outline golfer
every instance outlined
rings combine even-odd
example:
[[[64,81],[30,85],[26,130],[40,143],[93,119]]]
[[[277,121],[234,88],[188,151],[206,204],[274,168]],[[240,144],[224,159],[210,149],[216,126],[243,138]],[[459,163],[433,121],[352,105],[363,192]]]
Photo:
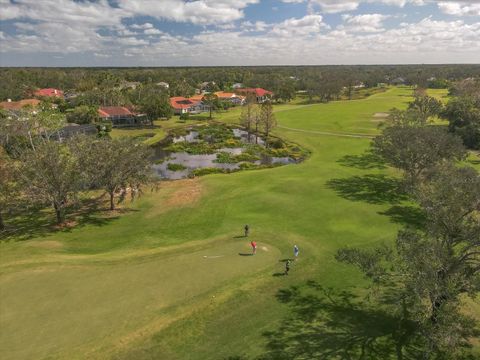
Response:
[[[287,260],[285,264],[285,275],[288,275],[290,268],[290,260]]]
[[[249,224],[245,225],[244,230],[245,237],[248,237],[249,231],[249,225],[247,225]]]
[[[254,256],[256,253],[257,243],[255,241],[251,241],[252,253]]]
[[[297,245],[294,245],[294,249],[292,250],[294,250],[294,254],[295,260],[297,260],[299,253],[299,249]]]

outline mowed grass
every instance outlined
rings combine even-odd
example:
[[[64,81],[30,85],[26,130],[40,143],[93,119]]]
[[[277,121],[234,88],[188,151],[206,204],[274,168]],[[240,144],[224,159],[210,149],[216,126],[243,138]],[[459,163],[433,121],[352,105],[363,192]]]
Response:
[[[303,145],[312,151],[311,157],[301,164],[225,175],[213,175],[193,180],[166,183],[156,192],[148,193],[128,207],[131,211],[104,221],[91,221],[71,230],[39,235],[24,241],[1,242],[0,317],[0,357],[8,359],[222,359],[232,356],[256,356],[264,353],[267,340],[265,332],[275,330],[290,310],[275,297],[279,290],[314,279],[323,286],[339,290],[360,291],[367,285],[357,270],[334,261],[336,249],[347,245],[364,247],[393,240],[400,226],[413,220],[397,191],[393,171],[363,164],[360,157],[368,147],[369,139],[321,135],[319,131],[370,134],[378,132],[374,114],[406,105],[411,89],[391,89],[368,99],[307,106],[287,105],[275,108],[280,126],[274,133]],[[284,260],[292,257],[293,244],[300,246],[300,260],[294,263],[289,277],[282,276]],[[239,110],[219,115],[221,121],[234,122]],[[259,243],[258,255],[249,256],[249,242],[252,238]],[[252,227],[249,239],[242,237],[242,228],[247,222]]]

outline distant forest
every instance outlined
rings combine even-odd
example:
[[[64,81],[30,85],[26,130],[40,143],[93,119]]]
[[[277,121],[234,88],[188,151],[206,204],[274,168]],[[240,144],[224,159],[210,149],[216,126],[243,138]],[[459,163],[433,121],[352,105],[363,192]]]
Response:
[[[480,65],[365,65],[363,66],[268,66],[246,67],[192,67],[136,68],[0,68],[0,102],[8,99],[17,100],[31,96],[35,89],[51,87],[69,91],[79,92],[116,87],[125,82],[139,82],[144,85],[165,82],[170,85],[168,91],[170,96],[192,96],[202,83],[210,83],[211,90],[230,90],[235,82],[247,87],[261,87],[279,93],[283,91],[294,91],[321,92],[321,88],[327,88],[327,93],[335,93],[338,88],[351,87],[361,84],[367,87],[373,87],[381,83],[404,83],[408,85],[418,85],[422,87],[447,88],[450,82],[471,77],[480,77]]]

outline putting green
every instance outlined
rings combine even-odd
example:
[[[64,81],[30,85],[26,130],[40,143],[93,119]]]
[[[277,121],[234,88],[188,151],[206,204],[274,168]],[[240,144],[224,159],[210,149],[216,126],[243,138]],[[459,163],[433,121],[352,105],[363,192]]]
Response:
[[[92,350],[98,342],[117,343],[126,329],[141,325],[153,317],[161,317],[174,307],[178,307],[208,293],[214,295],[224,286],[240,278],[251,277],[270,268],[278,261],[280,254],[278,249],[267,243],[259,242],[256,256],[251,256],[251,248],[246,238],[216,240],[203,249],[177,248],[162,254],[119,261],[104,265],[51,265],[20,271],[3,276],[0,282],[2,293],[2,306],[0,347],[4,358],[19,358],[26,359],[54,357],[69,358],[81,358]],[[30,296],[19,298],[15,295],[26,290]],[[42,324],[32,329],[32,324]],[[47,284],[56,284],[53,288]]]

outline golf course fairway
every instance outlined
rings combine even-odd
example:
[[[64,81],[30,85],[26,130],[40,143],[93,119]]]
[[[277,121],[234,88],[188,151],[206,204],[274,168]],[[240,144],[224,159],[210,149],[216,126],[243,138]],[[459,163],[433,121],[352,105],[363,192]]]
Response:
[[[368,284],[357,270],[334,260],[335,250],[345,246],[365,247],[394,241],[398,229],[406,224],[415,225],[417,219],[411,205],[398,190],[398,173],[383,166],[362,161],[372,135],[379,133],[376,115],[395,107],[405,107],[412,93],[410,88],[392,88],[363,100],[344,101],[312,105],[282,105],[275,110],[279,126],[274,133],[308,149],[312,155],[303,163],[268,169],[216,175],[160,184],[158,191],[146,191],[142,197],[110,217],[99,211],[80,217],[76,227],[53,231],[49,225],[53,218],[48,209],[24,219],[10,220],[23,224],[26,230],[1,242],[0,277],[0,358],[5,359],[200,359],[255,358],[272,349],[271,331],[276,331],[292,310],[285,301],[279,301],[279,293],[292,286],[300,287],[312,280],[333,292],[362,293]],[[289,276],[283,276],[285,259],[292,258],[295,243],[300,249],[299,259],[293,263]],[[383,334],[389,324],[371,320],[368,331]],[[219,114],[217,120],[234,122],[235,109],[225,114]],[[258,242],[257,255],[251,256],[250,240]],[[248,238],[242,237],[244,224],[250,224],[251,233]],[[386,351],[383,359],[395,358],[394,353]]]

